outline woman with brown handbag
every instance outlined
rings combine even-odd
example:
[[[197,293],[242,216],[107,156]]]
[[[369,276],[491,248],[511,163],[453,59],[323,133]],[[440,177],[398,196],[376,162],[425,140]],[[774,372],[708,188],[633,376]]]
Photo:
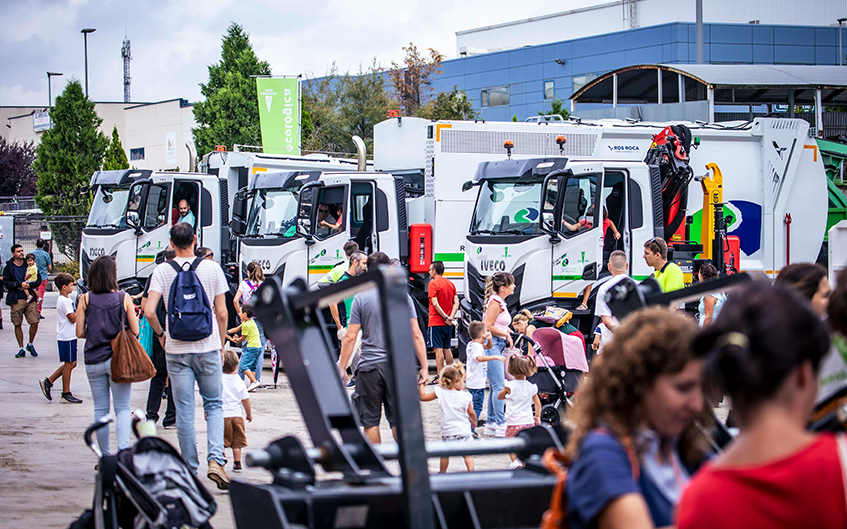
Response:
[[[131,383],[114,383],[111,377],[112,341],[127,323],[131,335],[138,336],[139,325],[130,296],[118,289],[116,263],[111,256],[100,256],[91,264],[86,280],[90,291],[80,297],[76,314],[76,330],[78,338],[85,338],[84,363],[94,403],[94,416],[96,421],[110,412],[110,391],[116,417],[117,447],[119,451],[130,446],[131,415],[130,408]],[[97,429],[98,444],[103,454],[109,454],[109,427]]]

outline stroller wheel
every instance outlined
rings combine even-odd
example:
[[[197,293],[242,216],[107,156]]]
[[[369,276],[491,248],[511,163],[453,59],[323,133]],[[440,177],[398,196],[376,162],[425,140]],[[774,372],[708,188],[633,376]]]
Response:
[[[561,422],[559,409],[552,404],[548,404],[541,407],[540,420],[545,423],[551,426],[556,426]]]

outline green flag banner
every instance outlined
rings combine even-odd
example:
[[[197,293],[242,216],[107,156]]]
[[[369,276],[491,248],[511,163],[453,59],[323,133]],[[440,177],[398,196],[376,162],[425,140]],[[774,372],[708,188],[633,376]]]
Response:
[[[300,155],[300,138],[301,132],[299,102],[299,84],[297,78],[268,78],[258,77],[257,82],[257,89],[263,152],[270,153]]]

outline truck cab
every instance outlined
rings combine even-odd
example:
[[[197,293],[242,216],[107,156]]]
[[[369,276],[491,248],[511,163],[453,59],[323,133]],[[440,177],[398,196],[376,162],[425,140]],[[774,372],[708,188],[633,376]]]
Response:
[[[229,220],[229,207],[227,187],[214,175],[194,173],[168,173],[145,170],[119,170],[115,171],[98,171],[92,176],[88,190],[92,195],[92,205],[87,223],[83,231],[80,259],[81,278],[80,285],[84,292],[88,268],[95,258],[102,255],[111,255],[117,263],[119,287],[133,294],[141,291],[168,244],[170,227],[177,222],[189,222],[194,226],[199,246],[207,246],[220,256],[222,243],[228,240]]]
[[[557,305],[572,309],[579,305],[582,292],[602,276],[610,253],[615,250],[624,250],[630,258],[630,268],[636,277],[649,275],[645,263],[633,249],[634,241],[646,240],[654,236],[661,223],[650,204],[650,191],[657,176],[644,163],[546,157],[480,163],[472,185],[479,187],[467,241],[464,309],[475,319],[481,318],[486,277],[500,271],[513,273],[517,285],[514,294],[506,300],[513,314],[520,308],[535,309],[550,305]],[[615,239],[609,220],[614,223],[621,238]]]
[[[248,187],[236,197],[233,230],[240,238],[240,266],[242,277],[246,276],[246,267],[251,262],[260,263],[266,275],[281,276],[284,286],[299,277],[306,278],[311,286],[336,265],[345,260],[343,245],[349,240],[355,240],[364,252],[382,251],[392,256],[406,256],[408,252],[407,229],[405,222],[405,200],[403,179],[386,173],[326,173],[318,171],[255,173]]]

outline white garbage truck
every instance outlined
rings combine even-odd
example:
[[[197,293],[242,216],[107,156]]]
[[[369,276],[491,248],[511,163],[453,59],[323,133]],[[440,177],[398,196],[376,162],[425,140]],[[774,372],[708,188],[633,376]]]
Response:
[[[472,181],[466,187],[478,190],[465,247],[465,297],[462,302],[463,320],[480,318],[486,277],[500,270],[514,274],[518,288],[507,301],[512,311],[522,308],[533,310],[552,305],[572,309],[579,305],[585,289],[599,281],[610,250],[623,249],[629,258],[629,272],[637,281],[653,273],[642,257],[644,243],[654,237],[664,237],[683,258],[683,270],[690,282],[696,257],[725,256],[738,271],[758,271],[773,276],[789,262],[815,262],[823,241],[827,215],[827,180],[815,140],[809,136],[809,124],[802,120],[760,118],[748,123],[713,125],[689,124],[690,135],[680,153],[677,141],[659,157],[650,155],[654,138],[664,138],[665,125],[610,123],[579,126],[560,134],[565,146],[576,140],[585,152],[572,155],[499,160],[480,164]],[[715,202],[725,221],[723,243],[709,254],[698,246],[710,247]],[[674,153],[681,154],[676,184],[666,177],[667,162],[674,162]],[[584,311],[577,326],[586,334],[591,332],[591,311]],[[616,239],[605,229],[604,218],[613,221],[621,237]],[[512,140],[514,152],[521,146],[520,140]],[[558,132],[551,132],[547,141],[553,141]]]
[[[85,280],[91,261],[101,255],[111,255],[117,261],[119,286],[134,294],[142,289],[156,264],[162,260],[162,254],[168,243],[170,226],[181,219],[180,207],[188,213],[184,216],[195,225],[199,246],[209,247],[226,272],[237,259],[237,247],[230,231],[231,208],[236,192],[245,185],[250,174],[272,171],[319,168],[340,171],[357,169],[357,163],[320,156],[290,156],[256,153],[218,151],[205,156],[202,163],[203,172],[193,173],[158,172],[134,169],[96,172],[82,192],[92,195],[92,206],[83,232],[80,256],[80,287],[85,290]],[[237,273],[227,278],[234,282],[238,279]]]

